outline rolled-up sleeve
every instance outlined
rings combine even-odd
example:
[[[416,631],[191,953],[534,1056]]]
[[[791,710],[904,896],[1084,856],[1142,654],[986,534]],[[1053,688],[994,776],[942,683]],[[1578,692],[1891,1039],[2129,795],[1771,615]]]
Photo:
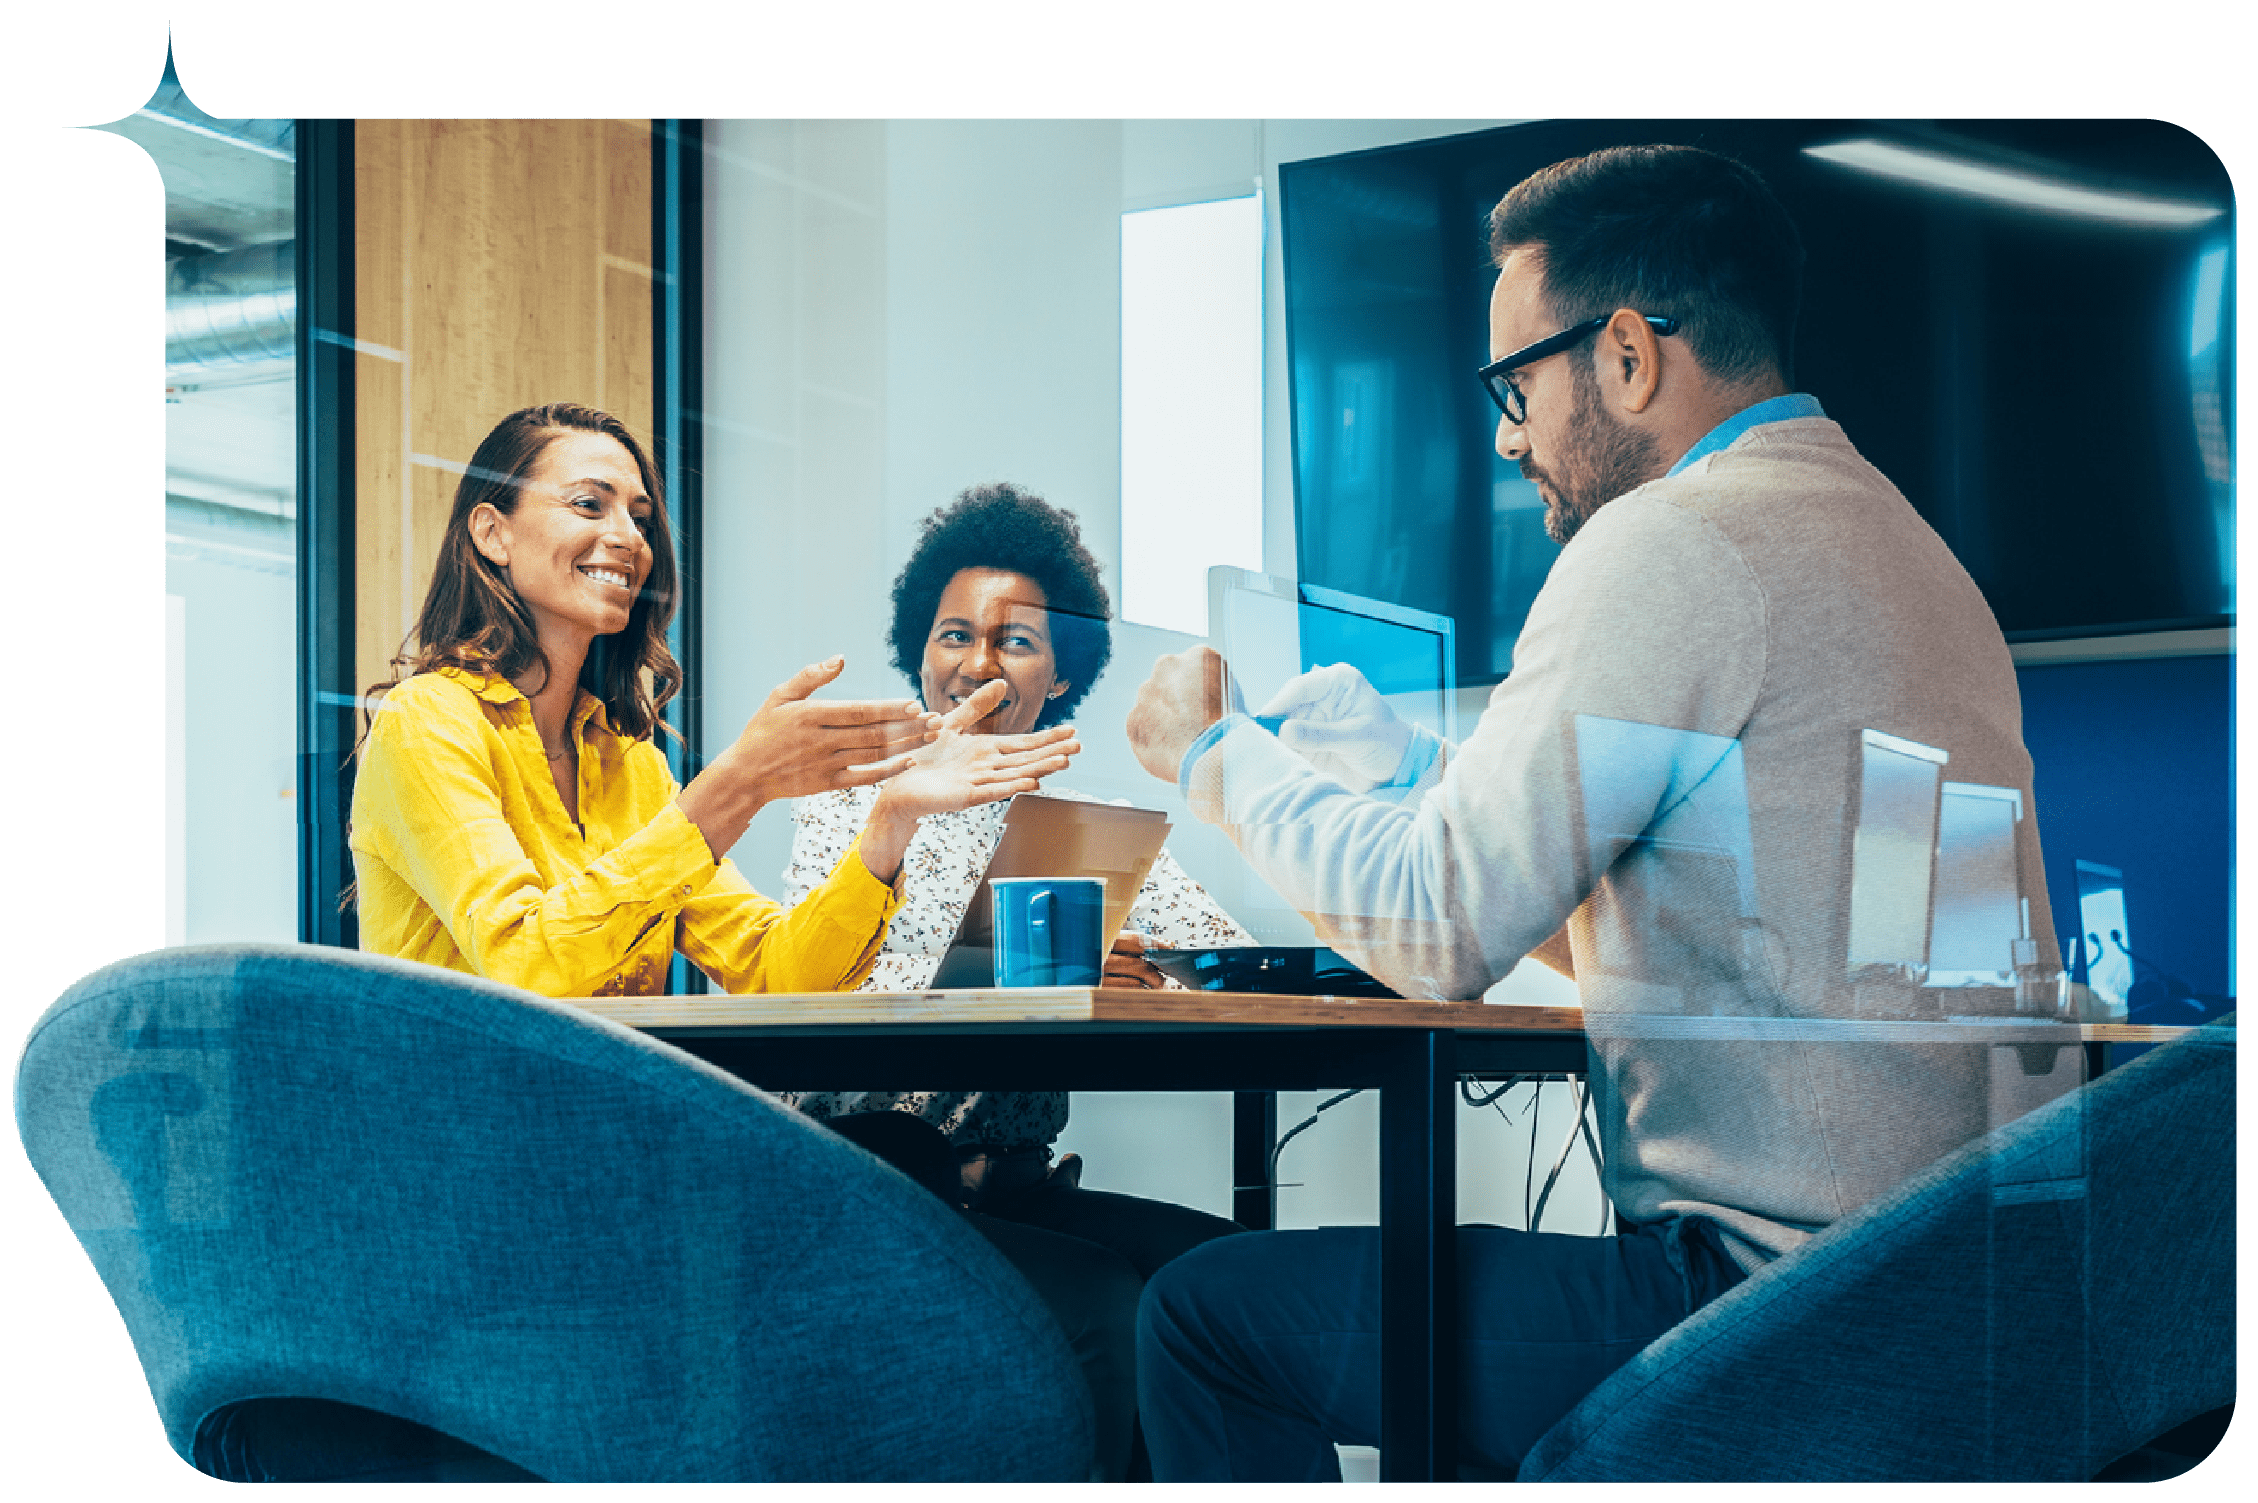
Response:
[[[507,817],[488,726],[468,695],[461,705],[428,698],[413,716],[382,711],[370,731],[355,789],[354,844],[392,869],[438,918],[471,971],[553,997],[595,993],[654,927],[670,923],[718,873],[703,836],[671,801],[633,833],[566,879],[544,887],[534,861]]]
[[[876,953],[887,924],[901,901],[895,891],[872,874],[859,854],[859,835],[829,875],[789,909],[755,891],[726,859],[681,911],[681,951],[728,992],[801,992],[845,989]]]

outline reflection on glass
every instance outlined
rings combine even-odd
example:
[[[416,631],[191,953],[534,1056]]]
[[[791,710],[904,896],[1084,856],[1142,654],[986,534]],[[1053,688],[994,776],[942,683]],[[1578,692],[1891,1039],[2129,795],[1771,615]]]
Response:
[[[2123,880],[2121,870],[2080,859],[2076,861],[2084,983],[2120,1017],[2127,1008],[2133,977]]]
[[[1228,679],[1239,699],[1250,711],[1266,705],[1284,685],[1304,671],[1297,594],[1291,582],[1220,566],[1209,569],[1210,607],[1209,639],[1225,660]]]
[[[2028,936],[2028,924],[2017,872],[2016,835],[2022,812],[2019,790],[1947,781],[1942,784],[1939,810],[1933,923],[1929,941],[1927,986],[1936,987],[2010,986],[2015,982],[2016,944]]]
[[[1336,662],[1353,665],[1400,719],[1423,727],[1446,742],[1456,740],[1454,626],[1448,617],[1227,566],[1209,570],[1211,639],[1227,663],[1231,681],[1249,710],[1259,710],[1290,680],[1311,669]]]
[[[1757,919],[1746,776],[1740,744],[1732,738],[1580,714],[1574,720],[1577,790],[1583,829],[1581,887],[1592,891],[1590,917],[1595,986],[1606,989],[1606,1006],[1625,1011],[1733,1015],[1768,1011],[1783,978],[1771,974]]]
[[[155,161],[166,191],[166,520],[169,693],[168,941],[177,942],[297,939],[296,767],[294,121],[211,118],[189,101],[169,67],[148,106],[105,128],[139,143]]]
[[[1400,809],[1411,807],[1437,782],[1456,731],[1454,623],[1445,616],[1219,565],[1209,570],[1211,641],[1225,660],[1228,684],[1239,705],[1326,776],[1355,792]],[[1321,907],[1331,941],[1413,947],[1431,937],[1432,917],[1414,918],[1387,893],[1333,894]],[[1233,912],[1257,934],[1317,921],[1311,909],[1250,889]]]
[[[2228,418],[2233,383],[2230,305],[2226,293],[2232,267],[2232,243],[2219,243],[2197,257],[2192,305],[2188,363],[2189,394],[2195,444],[2211,516],[2211,535],[2202,539],[2187,566],[2191,578],[2216,578],[2219,587],[2210,607],[2222,614],[2233,610],[2235,571],[2233,487],[2233,448]]]
[[[1927,967],[1931,889],[1938,827],[1941,771],[1949,756],[1945,751],[1869,729],[1862,731],[1858,816],[1853,839],[1853,867],[1847,964],[1853,981],[1920,981]]]
[[[1354,663],[1400,718],[1424,727],[1445,740],[1455,740],[1451,622],[1448,618],[1391,606],[1315,586],[1302,585],[1299,618],[1301,652],[1306,668],[1334,662]]]

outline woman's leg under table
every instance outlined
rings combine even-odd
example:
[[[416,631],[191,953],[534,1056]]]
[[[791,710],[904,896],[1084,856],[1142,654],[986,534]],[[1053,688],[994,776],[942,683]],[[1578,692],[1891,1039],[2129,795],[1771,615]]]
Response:
[[[1086,1189],[1054,1175],[1019,1192],[987,1197],[978,1206],[984,1214],[1094,1242],[1120,1253],[1145,1277],[1196,1245],[1245,1230],[1234,1221],[1173,1203],[1107,1191]]]

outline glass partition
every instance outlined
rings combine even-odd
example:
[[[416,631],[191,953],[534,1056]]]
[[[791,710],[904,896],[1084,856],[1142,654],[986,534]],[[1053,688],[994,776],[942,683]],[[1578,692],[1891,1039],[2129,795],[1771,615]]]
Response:
[[[146,107],[105,128],[135,141],[156,160],[166,191],[166,403],[167,706],[165,747],[171,788],[165,837],[169,943],[297,939],[296,771],[294,121],[214,119],[189,101],[170,68]]]

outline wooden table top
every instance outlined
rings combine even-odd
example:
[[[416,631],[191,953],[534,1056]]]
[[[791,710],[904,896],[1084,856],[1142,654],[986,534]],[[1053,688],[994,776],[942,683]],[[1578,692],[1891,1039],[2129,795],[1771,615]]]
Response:
[[[1407,999],[1078,987],[933,991],[575,998],[569,1004],[630,1027],[649,1030],[711,1029],[814,1032],[935,1027],[1021,1031],[1100,1028],[1435,1028],[1477,1033],[1582,1034],[1585,1024],[1581,1008]],[[2188,1028],[2124,1024],[2076,1024],[2040,1019],[1997,1018],[1896,1022],[1807,1018],[1687,1017],[1611,1014],[1610,1034],[1682,1038],[1760,1038],[1815,1041],[1863,1038],[1899,1042],[1964,1041],[1976,1032],[2005,1041],[2157,1043],[2181,1036]]]
[[[1407,1027],[1581,1033],[1581,1009],[1384,998],[1305,996],[1113,987],[934,990],[930,991],[577,998],[571,1004],[634,1028],[671,1029],[706,1027],[817,1030],[912,1026],[1149,1025],[1236,1027]]]

